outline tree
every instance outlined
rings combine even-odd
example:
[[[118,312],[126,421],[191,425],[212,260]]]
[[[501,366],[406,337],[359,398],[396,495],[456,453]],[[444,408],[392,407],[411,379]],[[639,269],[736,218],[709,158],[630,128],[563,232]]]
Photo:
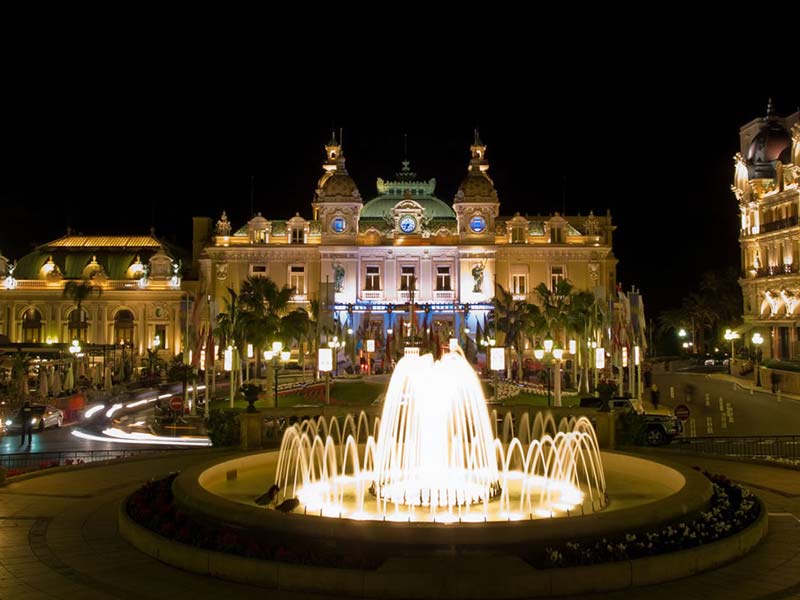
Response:
[[[515,300],[512,293],[504,289],[500,284],[496,284],[496,292],[493,300],[494,308],[494,322],[497,331],[504,333],[505,338],[507,374],[511,374],[511,344],[515,348],[518,356],[517,365],[517,377],[521,379],[523,374],[523,355],[522,351],[527,333],[542,323],[541,314],[539,308],[524,301]]]
[[[76,309],[74,313],[77,318],[69,320],[76,323],[79,333],[79,338],[86,330],[87,326],[82,309],[82,304],[95,292],[99,297],[102,293],[102,288],[96,285],[89,280],[84,280],[80,281],[72,280],[66,283],[63,290],[63,297],[71,299],[76,304]]]
[[[274,281],[266,277],[250,277],[243,282],[241,289],[239,309],[246,314],[242,319],[243,335],[256,348],[257,363],[256,376],[260,370],[260,357],[265,346],[271,339],[275,340],[278,336],[281,326],[281,318],[288,310],[294,289],[286,286],[280,289]]]

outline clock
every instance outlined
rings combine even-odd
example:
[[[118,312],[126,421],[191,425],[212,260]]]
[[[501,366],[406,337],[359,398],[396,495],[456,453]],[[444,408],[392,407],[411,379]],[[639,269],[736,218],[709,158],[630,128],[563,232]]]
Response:
[[[347,225],[346,221],[344,217],[339,216],[332,219],[331,224],[331,228],[333,232],[337,233],[341,233],[345,231]]]
[[[482,233],[486,228],[486,222],[484,218],[480,215],[476,215],[471,218],[469,224],[470,229],[474,233]]]
[[[417,226],[416,220],[413,216],[409,215],[404,215],[399,221],[399,226],[400,230],[404,233],[413,233]]]

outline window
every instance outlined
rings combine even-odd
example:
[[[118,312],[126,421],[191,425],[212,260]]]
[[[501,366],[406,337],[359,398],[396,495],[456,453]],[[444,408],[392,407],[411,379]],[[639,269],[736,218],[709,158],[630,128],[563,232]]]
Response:
[[[451,273],[450,266],[437,266],[437,270],[436,291],[451,291]]]
[[[562,266],[552,266],[551,269],[551,291],[555,291],[557,286],[559,282],[566,279],[564,267]]]
[[[295,290],[294,294],[306,294],[305,277],[305,267],[301,265],[292,265],[290,269],[289,286]]]
[[[267,270],[267,265],[261,265],[255,264],[257,265],[250,265],[250,277],[266,277],[268,269]]]
[[[42,343],[42,315],[37,309],[31,308],[26,311],[23,316],[22,326],[23,336],[23,343]]]
[[[520,295],[524,295],[528,293],[527,278],[527,274],[512,274],[512,283],[511,287],[512,294]]]
[[[414,265],[402,265],[401,267],[400,290],[409,291],[407,290],[416,289],[416,270]]]
[[[376,265],[371,266],[366,266],[366,281],[365,290],[370,291],[376,291],[381,290],[380,271],[380,267]]]
[[[295,228],[293,227],[291,230],[291,244],[305,244],[305,236],[303,228],[299,227]]]
[[[85,309],[81,309],[82,315],[79,316],[77,308],[70,312],[68,319],[68,342],[75,339],[82,340],[87,340],[88,319],[88,315]]]
[[[526,230],[525,226],[512,226],[512,234],[511,243],[526,243],[527,241]]]
[[[253,244],[267,244],[267,233],[266,229],[257,229],[253,231]]]
[[[157,346],[159,350],[168,349],[167,336],[167,325],[155,325],[155,331],[153,345],[155,347]]]
[[[563,229],[560,227],[552,227],[550,231],[550,242],[559,244],[563,243]]]
[[[132,345],[134,340],[134,317],[130,310],[120,310],[115,316],[114,320],[115,338],[115,342],[122,344],[128,344]]]

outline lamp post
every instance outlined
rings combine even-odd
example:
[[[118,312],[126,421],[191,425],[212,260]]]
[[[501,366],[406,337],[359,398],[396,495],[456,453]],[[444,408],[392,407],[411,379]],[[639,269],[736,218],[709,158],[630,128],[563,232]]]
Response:
[[[278,390],[279,380],[278,375],[281,362],[285,363],[289,360],[291,353],[288,351],[283,351],[283,345],[281,341],[272,342],[272,351],[264,351],[264,357],[266,362],[272,362],[272,367],[274,371],[274,405],[276,409],[278,406]]]
[[[551,404],[551,381],[550,368],[554,366],[555,370],[553,381],[553,406],[561,407],[560,363],[563,356],[563,349],[555,347],[553,340],[548,336],[544,341],[543,348],[538,348],[534,350],[534,355],[536,359],[545,364],[546,368],[548,399],[548,408]]]
[[[761,349],[764,339],[760,333],[756,331],[753,335],[751,339],[752,343],[756,346],[755,358],[756,380],[756,386],[759,387],[761,386],[760,373]]]
[[[229,345],[224,352],[224,361],[223,366],[225,371],[229,372],[230,394],[230,407],[234,408],[234,381],[235,377],[234,364],[234,354],[235,348],[231,345]]]
[[[483,347],[484,345],[487,361],[487,367],[492,373],[493,389],[496,398],[497,396],[497,372],[494,366],[495,361],[492,350],[496,343],[495,338],[489,337],[483,337],[480,342]],[[505,362],[505,358],[503,355],[503,365]]]
[[[730,357],[728,362],[729,370],[729,374],[732,374],[732,363],[734,356],[734,341],[740,338],[740,334],[731,330],[730,328],[725,331],[724,338],[730,342],[731,346]]]
[[[338,376],[338,349],[345,347],[345,341],[339,341],[338,337],[334,336],[328,343],[329,348],[333,351],[333,359],[334,363],[333,368],[334,372],[334,376]]]

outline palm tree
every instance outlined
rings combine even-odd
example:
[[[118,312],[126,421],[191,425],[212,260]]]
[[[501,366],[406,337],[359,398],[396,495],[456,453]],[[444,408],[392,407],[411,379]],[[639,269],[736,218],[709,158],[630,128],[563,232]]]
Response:
[[[588,373],[590,358],[586,342],[592,338],[597,325],[597,310],[596,299],[592,293],[583,291],[571,294],[564,320],[565,332],[575,336],[577,354],[575,358],[581,367],[581,381],[580,388],[582,392],[589,393],[588,378]]]
[[[76,307],[74,314],[76,315],[75,319],[69,319],[76,324],[80,338],[88,328],[82,310],[82,304],[95,292],[99,297],[102,293],[102,288],[96,285],[89,280],[84,280],[80,281],[72,280],[66,283],[63,290],[63,297],[71,299],[75,303]]]
[[[245,339],[245,325],[246,318],[241,308],[241,303],[238,296],[233,289],[228,288],[230,298],[225,300],[226,304],[226,312],[218,314],[218,324],[216,332],[220,340],[220,350],[230,345],[234,346],[233,355],[233,366],[231,371],[230,384],[233,389],[231,394],[235,395],[236,376],[235,373],[238,362],[238,350],[243,347]]]
[[[567,280],[560,280],[552,291],[545,283],[540,283],[534,290],[542,303],[542,307],[541,312],[546,322],[550,334],[561,343],[563,348],[564,336],[568,327],[572,291],[574,286]]]
[[[521,379],[523,374],[523,351],[526,334],[541,321],[539,308],[524,301],[515,300],[510,292],[504,289],[500,284],[496,284],[496,293],[493,300],[494,308],[494,321],[496,330],[505,334],[506,364],[507,376],[511,376],[511,344],[515,347],[518,356],[517,367],[517,377]]]
[[[281,317],[288,311],[291,298],[294,293],[294,289],[286,286],[280,289],[274,281],[266,277],[250,277],[241,284],[240,307],[247,314],[244,324],[245,334],[254,346],[256,350],[256,356],[260,357],[265,344],[271,339],[277,337],[281,327]],[[260,360],[257,360],[257,377],[260,370]]]

